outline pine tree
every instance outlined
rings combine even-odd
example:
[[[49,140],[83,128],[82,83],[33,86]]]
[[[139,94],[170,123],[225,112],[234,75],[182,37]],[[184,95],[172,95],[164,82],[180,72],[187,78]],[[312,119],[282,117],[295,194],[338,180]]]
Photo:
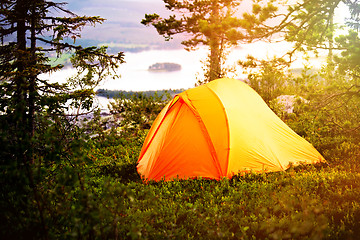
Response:
[[[294,43],[294,47],[290,55],[298,50],[303,51],[312,51],[316,53],[321,49],[328,51],[328,55],[329,61],[332,61],[333,56],[334,32],[336,27],[333,21],[335,9],[337,8],[342,1],[340,0],[319,0],[313,1],[304,0],[295,3],[289,6],[283,22],[280,25],[283,30],[282,30],[285,34],[285,40]]]
[[[170,40],[174,34],[185,33],[192,35],[188,40],[181,42],[188,50],[194,49],[199,45],[203,45],[208,46],[210,51],[208,63],[209,69],[206,77],[206,81],[210,81],[221,77],[225,74],[222,64],[226,56],[225,50],[240,43],[247,43],[261,39],[265,39],[274,33],[274,28],[268,24],[269,19],[276,17],[277,8],[272,0],[263,5],[257,2],[252,5],[252,9],[250,13],[244,12],[240,18],[236,14],[239,9],[243,7],[242,1],[236,0],[189,0],[185,1],[163,0],[167,9],[174,13],[167,18],[163,18],[156,14],[146,14],[141,24],[154,26],[160,35],[164,36],[166,40]]]
[[[25,235],[27,231],[37,234],[45,239],[48,237],[44,214],[45,205],[38,188],[38,181],[45,181],[40,177],[42,172],[56,168],[53,164],[59,158],[64,144],[71,144],[76,142],[75,137],[65,141],[64,130],[71,132],[65,128],[56,128],[66,120],[65,111],[69,105],[85,109],[90,109],[95,86],[105,77],[111,74],[123,60],[123,52],[113,56],[106,53],[106,47],[83,47],[76,44],[76,39],[81,37],[80,32],[87,25],[102,23],[105,19],[98,17],[79,16],[66,9],[66,4],[44,0],[1,0],[0,5],[0,155],[0,181],[1,189],[0,202],[2,215],[0,221],[8,224],[1,227],[1,231],[8,226],[6,233],[1,232],[2,238],[10,238],[11,234]],[[66,51],[74,54],[71,61],[79,73],[71,82],[63,84],[54,83],[39,77],[44,73],[49,73],[62,69],[62,65],[52,66],[49,61],[50,54],[59,56]],[[34,222],[38,222],[39,228],[33,229]],[[57,142],[53,139],[57,136],[61,136]],[[29,234],[28,238],[34,237]],[[36,170],[38,175],[34,176]]]
[[[346,24],[357,32],[359,32],[360,28],[360,3],[357,1],[359,0],[345,0],[346,5],[349,7],[350,12],[350,16],[347,20]]]

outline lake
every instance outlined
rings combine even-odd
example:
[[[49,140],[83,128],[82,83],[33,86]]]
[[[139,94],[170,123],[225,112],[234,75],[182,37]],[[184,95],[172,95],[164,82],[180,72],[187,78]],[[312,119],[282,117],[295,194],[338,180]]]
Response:
[[[125,53],[125,63],[121,64],[118,71],[121,77],[118,79],[106,79],[98,88],[113,90],[140,91],[152,90],[171,89],[188,88],[193,87],[196,81],[196,77],[197,73],[201,72],[201,60],[206,58],[207,53],[205,49],[198,50],[195,52],[188,52],[182,49],[177,50],[154,50],[135,53]],[[149,66],[158,62],[170,62],[180,64],[182,68],[180,71],[167,72],[163,71],[148,71]],[[42,78],[49,78],[53,82],[63,82],[77,71],[71,68],[67,68],[49,75],[43,75]]]
[[[120,65],[118,72],[121,76],[119,79],[106,79],[98,88],[113,90],[138,91],[173,89],[185,89],[193,87],[198,80],[198,76],[202,77],[202,61],[206,60],[208,53],[207,49],[204,47],[194,51],[187,51],[183,49],[171,50],[154,50],[135,53],[125,53],[125,59],[126,63]],[[227,58],[227,66],[233,65],[240,60],[245,60],[247,55],[251,54],[255,57],[265,59],[270,59],[276,55],[281,57],[289,47],[289,43],[272,43],[256,42],[256,43],[245,45],[242,47],[231,50]],[[148,71],[149,66],[158,62],[172,62],[182,65],[181,71],[168,72],[162,71],[160,72]],[[69,77],[75,74],[75,70],[71,68],[66,68],[62,70],[51,74],[45,74],[40,77],[43,79],[49,79],[53,82],[63,82]],[[110,100],[104,97],[95,97],[95,105],[100,107],[104,112],[108,111],[108,104]],[[244,75],[238,65],[236,74],[230,77],[241,79],[247,78],[245,74]],[[313,58],[311,61],[314,67],[319,68],[322,62],[322,58],[317,59]],[[294,68],[302,67],[303,61],[300,56],[298,60],[291,66]]]
[[[125,59],[126,63],[120,65],[119,70],[120,78],[115,80],[109,79],[102,83],[99,88],[114,90],[139,91],[153,90],[190,88],[194,86],[198,79],[198,76],[202,76],[202,61],[206,60],[208,52],[206,48],[202,47],[195,51],[187,51],[183,49],[171,50],[153,50],[135,53],[125,53]],[[242,47],[231,50],[228,56],[227,65],[233,65],[240,59],[245,60],[246,56],[249,54],[259,58],[271,58],[275,55],[280,56],[291,46],[287,43],[273,43],[257,42],[251,44],[243,45]],[[170,62],[179,64],[183,67],[180,71],[168,72],[160,72],[148,71],[149,66],[158,62]],[[75,69],[67,68],[49,75],[43,75],[42,78],[47,78],[57,82],[63,82],[69,77],[75,73]],[[237,66],[238,72],[232,77],[239,78],[245,78],[245,76]],[[298,62],[295,66],[299,67],[302,63]]]

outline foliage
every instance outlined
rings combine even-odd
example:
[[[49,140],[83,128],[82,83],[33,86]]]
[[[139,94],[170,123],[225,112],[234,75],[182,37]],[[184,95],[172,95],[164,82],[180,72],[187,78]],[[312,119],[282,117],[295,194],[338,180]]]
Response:
[[[266,68],[273,62],[265,62],[265,64],[260,65],[259,72],[249,76],[249,83],[263,98],[277,115],[290,126],[293,130],[313,144],[318,151],[330,162],[337,162],[341,159],[358,157],[360,155],[359,148],[360,133],[359,123],[360,111],[359,107],[360,101],[358,88],[354,83],[355,79],[338,68],[334,71],[332,66],[324,66],[320,72],[313,72],[306,64],[300,76],[295,76],[287,75],[284,69],[274,67]],[[287,103],[293,110],[286,112],[285,107],[281,101],[279,96],[290,96],[294,98],[286,98]],[[242,64],[248,64],[247,67],[258,67],[251,64],[255,61],[249,61]],[[269,77],[274,77],[273,82],[269,81]],[[270,89],[277,89],[272,93]]]
[[[139,130],[150,129],[153,122],[157,116],[160,112],[170,100],[171,96],[169,92],[166,92],[162,94],[158,94],[158,92],[155,92],[154,95],[146,96],[144,93],[140,92],[139,93],[130,95],[131,97],[121,94],[119,98],[115,98],[115,101],[110,103],[110,111],[114,116],[116,118],[121,120],[120,125],[124,130],[135,131]]]
[[[114,90],[103,89],[99,89],[95,92],[97,96],[105,97],[110,99],[114,98],[118,98],[121,96],[122,98],[131,99],[132,96],[140,93],[135,91]],[[163,96],[162,100],[166,100],[167,93],[170,93],[171,96],[182,92],[186,90],[184,89],[177,89],[173,90],[157,90],[141,91],[141,95],[142,94],[148,97],[149,96],[154,96],[155,94]]]
[[[340,49],[344,49],[343,50],[340,57],[336,57],[335,60],[339,65],[341,71],[342,69],[342,74],[346,74],[347,71],[350,71],[352,75],[351,77],[359,79],[360,78],[359,74],[360,70],[359,61],[360,63],[359,55],[360,57],[360,50],[359,46],[360,40],[358,32],[356,32],[352,30],[350,30],[348,34],[349,35],[342,35],[336,38],[336,41]]]
[[[287,123],[303,136],[312,142],[318,150],[322,152],[327,159],[336,162],[344,158],[350,158],[359,156],[359,138],[360,134],[359,121],[360,111],[359,107],[360,99],[358,94],[353,94],[349,82],[340,75],[338,75],[338,79],[333,79],[332,85],[324,86],[317,91],[306,97],[310,103],[299,105],[294,112],[296,112]]]
[[[350,14],[350,18],[345,19],[347,20],[346,25],[358,32],[359,32],[360,23],[360,19],[359,17],[360,13],[359,8],[359,4],[357,0],[346,0],[345,2],[346,4],[349,8]]]
[[[333,36],[335,28],[333,22],[334,11],[342,1],[338,0],[317,0],[315,1],[300,1],[293,5],[289,6],[285,24],[286,40],[297,43],[295,49],[309,51],[313,49],[316,53],[318,49],[332,49]]]
[[[248,75],[248,84],[260,95],[261,95],[265,102],[269,104],[271,100],[272,100],[281,95],[284,91],[286,82],[290,75],[285,72],[288,66],[288,64],[282,59],[275,58],[269,61],[263,60],[258,60],[251,56],[247,56],[247,61],[239,61],[239,64],[244,70]]]
[[[148,70],[151,71],[168,71],[166,72],[173,71],[177,71],[181,70],[181,65],[176,63],[167,62],[164,62],[160,63],[156,63],[150,66],[149,66]]]
[[[25,235],[29,238],[67,239],[77,238],[96,239],[161,239],[165,238],[208,239],[345,239],[357,238],[359,232],[359,217],[360,206],[358,202],[360,195],[359,156],[350,154],[343,158],[332,161],[330,166],[299,166],[283,172],[256,174],[250,173],[240,174],[232,178],[218,181],[206,179],[196,179],[153,182],[144,183],[136,171],[137,158],[147,131],[134,128],[130,131],[103,130],[100,126],[101,117],[98,115],[83,128],[70,128],[60,120],[66,138],[62,139],[49,128],[41,135],[48,140],[53,139],[45,148],[52,147],[55,143],[67,147],[67,152],[44,149],[41,159],[54,159],[45,165],[39,165],[34,174],[42,178],[38,185],[44,206],[43,213],[47,234],[46,238],[40,230],[42,225],[36,210],[30,211],[28,215],[21,215],[21,221],[13,215],[7,214],[13,210],[2,207],[2,222],[8,223],[0,227],[3,238],[20,238]],[[296,116],[289,117],[293,124],[297,123],[304,124],[296,128],[312,134],[305,137],[316,143],[316,139],[309,137],[330,132],[309,127],[310,119],[314,119],[313,111],[305,110],[305,105],[296,112]],[[137,105],[152,106],[153,112],[158,109],[154,103],[162,99],[137,95]],[[83,130],[92,134],[84,141],[74,141]],[[319,124],[326,122],[328,118],[318,118]],[[126,113],[139,110],[134,105]],[[73,139],[71,144],[64,142],[69,138]],[[141,116],[148,116],[147,112],[141,112]],[[11,185],[1,184],[3,188]],[[333,154],[339,147],[326,156]]]
[[[90,47],[84,48],[75,44],[75,40],[80,37],[80,32],[84,26],[104,22],[101,17],[81,17],[65,9],[65,3],[40,0],[29,1],[23,0],[1,0],[0,17],[0,36],[1,40],[0,55],[0,176],[1,189],[0,200],[2,214],[1,221],[8,224],[1,226],[1,236],[6,239],[16,238],[39,239],[58,238],[55,236],[73,234],[60,227],[63,220],[78,227],[81,235],[92,236],[92,230],[85,227],[78,220],[78,216],[64,216],[71,208],[84,209],[82,217],[90,221],[88,208],[90,204],[88,196],[89,192],[85,182],[86,175],[82,170],[88,159],[82,152],[86,145],[84,134],[73,122],[81,111],[90,111],[94,89],[101,80],[110,75],[123,60],[123,54],[108,55],[105,47]],[[74,53],[71,59],[72,64],[79,72],[66,84],[53,83],[47,79],[40,78],[41,73],[50,73],[61,69],[62,65],[52,66],[48,64],[50,53],[59,55],[68,51]],[[74,119],[69,114],[69,108],[76,108]],[[72,38],[73,45],[65,41]],[[59,226],[58,230],[49,226]]]
[[[166,94],[150,95],[139,93],[129,96],[121,95],[111,106],[112,113],[122,121],[110,129],[104,129],[103,124],[108,120],[95,111],[93,119],[81,126],[77,125],[79,115],[65,115],[69,104],[78,111],[90,109],[94,86],[111,72],[123,55],[106,57],[106,48],[80,48],[61,41],[68,36],[79,37],[77,30],[82,28],[86,22],[101,22],[100,18],[72,17],[66,18],[46,15],[51,8],[64,11],[63,5],[39,0],[35,1],[1,1],[1,34],[5,40],[7,35],[15,34],[19,39],[13,43],[5,41],[1,46],[0,136],[0,234],[2,239],[248,239],[357,239],[360,233],[360,204],[359,131],[360,103],[358,84],[358,36],[354,33],[338,38],[338,44],[344,47],[344,54],[336,59],[336,66],[322,69],[321,73],[313,74],[307,66],[299,77],[288,77],[282,91],[304,97],[309,102],[297,102],[292,114],[281,114],[282,118],[297,132],[311,142],[328,160],[329,165],[292,167],[286,171],[262,174],[245,173],[218,181],[206,179],[195,179],[153,182],[144,183],[136,171],[137,158],[150,125],[169,98]],[[45,51],[73,49],[77,54],[71,60],[80,73],[65,85],[53,84],[38,78],[39,73],[57,70],[47,65],[47,58],[31,39],[24,40],[21,30],[30,31],[34,25],[39,38],[53,27],[53,37],[42,39],[51,46]],[[288,76],[279,61],[264,62],[251,59],[244,65],[258,67],[260,72],[253,72],[252,82],[264,87],[257,89],[264,96],[268,96],[269,102],[278,95],[274,86],[281,86],[284,77]],[[320,12],[328,9],[315,4],[312,10],[320,7]],[[56,24],[46,25],[47,16]],[[260,8],[255,5],[254,11],[260,13]],[[26,18],[19,18],[19,10]],[[37,20],[33,26],[34,16]]]

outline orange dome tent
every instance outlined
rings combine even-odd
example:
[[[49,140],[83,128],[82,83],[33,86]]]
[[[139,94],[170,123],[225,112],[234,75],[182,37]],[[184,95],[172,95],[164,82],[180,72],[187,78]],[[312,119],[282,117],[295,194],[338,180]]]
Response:
[[[325,161],[324,159],[312,145],[293,131],[273,112],[253,89],[243,82],[233,79],[224,78],[216,80],[201,86],[187,90],[175,96],[173,100],[166,105],[154,122],[144,142],[139,158],[137,168],[140,175],[149,180],[170,180],[174,178],[185,179],[199,177],[218,179],[225,177],[229,178],[240,172],[252,171],[256,172],[279,171],[286,170],[291,163],[295,165],[302,163],[315,163]]]

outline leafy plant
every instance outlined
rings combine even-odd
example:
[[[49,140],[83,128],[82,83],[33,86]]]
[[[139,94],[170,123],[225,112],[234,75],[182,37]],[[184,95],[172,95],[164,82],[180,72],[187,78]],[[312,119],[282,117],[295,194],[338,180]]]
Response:
[[[154,95],[147,96],[143,93],[140,92],[136,94],[133,94],[129,97],[122,94],[117,98],[116,97],[114,102],[110,102],[110,112],[114,114],[115,118],[120,120],[119,126],[125,130],[130,130],[134,131],[139,130],[150,129],[153,122],[157,116],[160,112],[170,100],[171,96],[169,92],[159,94],[155,91]]]

